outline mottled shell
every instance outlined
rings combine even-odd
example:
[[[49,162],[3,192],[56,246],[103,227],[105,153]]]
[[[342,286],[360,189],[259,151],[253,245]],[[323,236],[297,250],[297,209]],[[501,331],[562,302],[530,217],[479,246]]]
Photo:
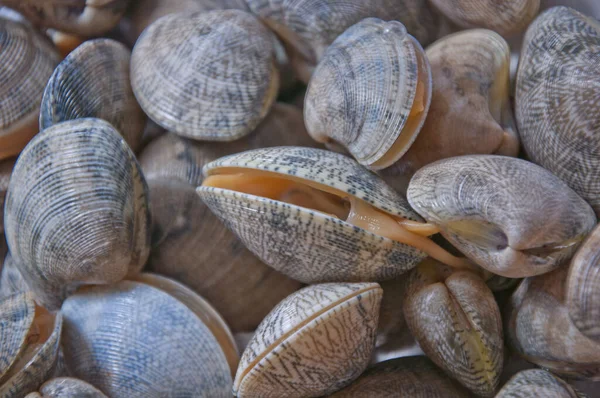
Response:
[[[19,397],[37,389],[43,382],[49,378],[56,364],[62,327],[62,316],[60,312],[55,315],[50,315],[45,309],[38,307],[29,293],[22,293],[5,298],[0,303],[0,350],[1,354],[0,363],[0,397],[5,398]],[[35,318],[47,318],[54,317],[50,330],[41,331],[42,327]],[[49,333],[45,342],[39,342],[40,334]]]
[[[17,293],[26,292],[30,290],[13,259],[12,255],[10,253],[6,253],[2,267],[0,279],[0,297],[6,297]]]
[[[428,61],[420,44],[406,32],[406,28],[397,21],[386,22],[375,18],[368,18],[352,26],[337,38],[325,53],[314,74],[307,89],[304,112],[307,129],[313,138],[320,142],[332,141],[343,146],[362,164],[377,169],[389,166],[406,152],[415,139],[425,119],[431,98],[431,74]],[[409,115],[414,104],[419,80],[424,85],[422,103],[423,108],[416,121],[410,122]],[[399,148],[397,142],[403,143]]]
[[[358,283],[354,284],[325,284],[309,286],[293,294],[280,303],[261,323],[243,354],[234,382],[233,393],[239,397],[318,397],[335,391],[343,387],[359,376],[367,366],[374,344],[382,291],[376,283]]]
[[[131,74],[133,90],[141,106],[149,117],[167,130],[193,139],[217,141],[232,141],[251,133],[267,113],[277,94],[279,83],[278,69],[275,61],[272,38],[268,30],[253,15],[237,10],[218,10],[190,14],[182,13],[169,15],[161,18],[146,29],[134,47],[131,63]]]
[[[468,257],[482,267],[498,275],[515,278],[536,275],[550,271],[570,259],[581,242],[596,224],[596,218],[591,207],[564,183],[545,169],[523,160],[509,157],[489,155],[472,155],[441,160],[424,167],[415,174],[410,183],[407,196],[411,206],[427,220],[439,226],[443,236]]]
[[[479,396],[492,397],[499,383],[503,363],[504,349],[501,314],[492,292],[481,278],[473,273],[462,271],[452,273],[452,269],[433,261],[420,263],[410,274],[406,293],[403,304],[404,315],[409,328],[423,350],[437,365],[463,385]]]
[[[5,210],[5,230],[9,247],[22,275],[43,304],[49,308],[58,308],[64,296],[78,284],[112,283],[121,280],[129,273],[136,273],[145,263],[149,253],[150,226],[146,183],[134,155],[118,133],[111,125],[101,119],[77,119],[52,126],[36,136],[22,153],[16,164],[10,181]]]
[[[519,142],[514,124],[509,96],[509,80],[510,50],[506,41],[499,35],[489,30],[478,29],[465,31],[444,37],[428,47],[425,51],[431,67],[432,81],[431,104],[424,124],[416,139],[405,154],[396,163],[380,172],[385,180],[401,192],[406,190],[409,180],[416,171],[425,165],[444,158],[472,154],[498,154],[516,156],[519,150]]]
[[[507,0],[503,1],[491,0],[431,0],[431,3],[445,16],[458,26],[464,29],[473,28],[483,28],[490,29],[499,33],[504,36],[508,36],[524,30],[535,17],[538,12],[540,5],[540,0]]]
[[[327,0],[247,0],[249,8],[256,15],[283,40],[286,45],[297,74],[304,82],[308,82],[313,69],[319,62],[328,46],[347,29],[367,17],[374,17],[386,20],[398,20],[406,26],[409,32],[425,45],[433,41],[447,31],[447,26],[435,10],[431,9],[426,0],[371,0],[367,2],[360,0],[346,0],[342,2],[335,2]]]
[[[93,386],[79,379],[68,377],[58,377],[50,380],[44,383],[40,388],[38,392],[28,394],[25,398],[108,398],[104,394]]]
[[[256,196],[213,187],[198,187],[197,192],[210,209],[234,232],[251,251],[267,264],[296,280],[306,283],[341,281],[374,281],[394,278],[413,267],[425,257],[424,253],[412,247],[377,235],[325,214],[282,202]],[[220,168],[231,167],[270,171],[284,176],[288,175],[326,185],[360,198],[382,211],[414,220],[420,220],[419,216],[412,210],[404,198],[387,186],[383,181],[351,159],[340,154],[312,148],[290,147],[277,147],[249,151],[222,158],[205,166],[204,174],[209,175]]]
[[[111,397],[147,398],[192,396],[197,397],[229,397],[231,393],[231,374],[226,359],[215,338],[203,321],[186,305],[164,291],[139,282],[122,281],[113,285],[96,286],[83,289],[68,298],[63,305],[64,321],[63,347],[67,366],[71,374],[95,386]]]
[[[425,356],[413,356],[394,359],[379,363],[369,368],[355,381],[345,388],[332,395],[331,398],[380,398],[399,397],[422,398],[467,398],[471,395],[462,387],[450,379]]]
[[[536,398],[541,397],[564,398],[573,398],[584,397],[578,394],[576,390],[567,383],[561,379],[544,370],[538,369],[532,369],[519,372],[508,381],[494,398]]]
[[[597,70],[600,59],[600,23],[574,10],[564,7],[555,7],[541,14],[529,28],[525,37],[517,75],[516,98],[516,113],[519,130],[525,151],[531,160],[554,173],[593,206],[596,213],[600,215],[600,186],[597,172],[600,166],[600,75]]]
[[[8,189],[11,174],[15,164],[16,158],[0,161],[0,234],[4,234],[4,212],[3,212],[6,194]]]
[[[131,89],[129,74],[130,52],[125,46],[111,39],[88,40],[67,56],[54,71],[45,90],[40,112],[40,129],[43,130],[62,121],[90,117],[103,119],[112,124],[135,152],[139,148],[146,120],[145,115],[139,106]]]
[[[0,48],[0,160],[16,155],[24,148],[27,143],[38,131],[39,108],[45,86],[55,67],[59,62],[59,54],[48,39],[25,23],[21,23],[4,18],[0,18],[0,36],[3,42]]]

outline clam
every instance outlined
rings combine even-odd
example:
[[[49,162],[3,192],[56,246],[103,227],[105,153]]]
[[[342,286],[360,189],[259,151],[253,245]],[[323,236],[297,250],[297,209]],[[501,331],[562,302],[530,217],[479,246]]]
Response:
[[[6,253],[3,262],[0,280],[0,297],[6,297],[18,293],[26,292],[30,290],[13,259],[11,253]]]
[[[380,179],[351,159],[340,154],[313,148],[291,147],[276,147],[248,151],[228,156],[210,163],[204,167],[205,180],[197,192],[210,209],[234,231],[246,246],[265,263],[296,280],[306,283],[345,281],[375,281],[392,279],[412,268],[428,254],[454,267],[469,267],[470,263],[464,259],[453,256],[426,237],[437,232],[436,228],[426,223],[412,210],[404,198],[389,187]]]
[[[396,21],[387,22],[374,18],[367,18],[349,28],[329,46],[310,81],[306,95],[304,113],[307,130],[316,141],[325,143],[332,142],[346,148],[358,162],[373,169],[381,169],[391,165],[404,154],[415,140],[424,122],[431,100],[431,74],[429,63],[419,42],[408,34],[404,25]]]
[[[0,35],[3,39],[3,43],[0,47],[0,80],[2,84],[0,91],[0,107],[2,111],[0,115],[0,160],[17,155],[38,131],[39,108],[47,81],[55,67],[59,62],[59,54],[48,39],[33,29],[30,25],[3,18],[0,18]]]
[[[104,394],[93,386],[79,379],[68,377],[60,377],[49,380],[40,387],[39,392],[35,392],[27,395],[25,398],[108,398]]]
[[[582,241],[596,224],[596,217],[590,206],[563,182],[545,169],[524,160],[504,156],[486,155],[472,155],[441,160],[420,169],[412,178],[408,190],[408,201],[415,210],[429,222],[439,227],[443,236],[469,258],[488,271],[505,277],[516,278],[541,274],[549,271],[568,261]]]
[[[366,370],[360,377],[347,387],[333,394],[330,398],[361,398],[365,397],[374,398],[402,397],[421,398],[467,398],[471,395],[462,387],[451,380],[425,356],[413,356],[394,359],[379,363]]]
[[[63,346],[67,368],[72,375],[93,385],[110,397],[148,398],[157,397],[229,397],[231,393],[232,374],[238,359],[233,338],[221,318],[210,305],[190,290],[171,280],[154,275],[142,275],[138,281],[121,281],[115,284],[84,287],[65,301],[62,310],[64,314],[64,325]]]
[[[122,135],[131,148],[135,151],[139,148],[146,119],[131,90],[129,74],[130,52],[125,46],[111,39],[98,39],[87,41],[66,57],[55,70],[48,82],[41,105],[40,116],[40,129],[42,130],[60,122],[80,118],[92,117],[107,120]]]
[[[190,14],[182,13],[164,16],[147,28],[137,41],[132,54],[131,67],[132,88],[142,108],[151,119],[169,131],[197,140],[230,141],[238,139],[252,132],[268,112],[277,94],[279,83],[278,71],[275,59],[271,34],[254,16],[240,10],[217,10]]]
[[[488,397],[493,395],[499,383],[502,370],[504,350],[501,317],[499,308],[491,291],[480,276],[468,271],[453,272],[450,268],[433,261],[427,260],[417,266],[410,274],[403,304],[403,310],[407,325],[427,356],[447,373],[477,395]]]
[[[6,193],[7,192],[11,174],[15,164],[16,158],[0,161],[0,234],[4,233],[4,216],[3,212]]]
[[[374,345],[382,290],[377,283],[357,283],[351,284],[334,283],[308,286],[291,295],[275,307],[259,326],[243,354],[235,377],[233,391],[237,397],[317,397],[333,392],[345,386],[360,375],[367,366]]]
[[[596,214],[600,214],[600,184],[596,181],[600,164],[600,103],[597,99],[600,94],[600,76],[597,71],[600,60],[600,22],[567,7],[554,7],[541,14],[528,29],[525,37],[517,75],[516,92],[516,113],[519,130],[525,152],[531,160],[554,173],[593,206]]]
[[[56,364],[59,343],[62,327],[62,316],[60,312],[53,314],[36,304],[31,294],[27,293],[21,293],[4,298],[0,303],[0,350],[1,354],[0,375],[0,397],[20,397],[36,390],[43,382],[49,378]]]
[[[430,8],[426,0],[404,0],[400,1],[374,0],[367,2],[360,0],[347,0],[343,2],[334,2],[327,0],[284,0],[280,1],[264,0],[247,0],[250,10],[256,15],[280,37],[288,49],[292,64],[301,81],[308,82],[315,66],[319,63],[328,46],[347,29],[367,17],[374,17],[386,20],[397,20],[403,23],[411,34],[424,44],[428,44],[449,28],[436,12]]]
[[[509,36],[525,29],[537,14],[540,6],[540,0],[512,0],[499,2],[496,0],[480,0],[476,1],[468,0],[431,0],[431,2],[441,13],[459,27],[464,29],[473,28],[486,28],[497,32],[504,36]]]
[[[426,54],[431,67],[432,83],[431,103],[423,126],[414,142],[403,156],[390,167],[382,170],[381,174],[387,182],[395,188],[405,191],[412,175],[420,168],[439,159],[468,154],[498,154],[510,156],[517,156],[519,149],[519,141],[514,124],[509,96],[509,78],[510,50],[505,40],[497,34],[489,30],[473,29],[447,36],[426,48]]]
[[[145,263],[149,252],[150,230],[146,183],[133,153],[115,129],[103,120],[90,118],[67,121],[54,125],[37,135],[22,152],[13,170],[6,199],[5,214],[5,231],[10,251],[22,275],[41,303],[51,309],[58,308],[65,295],[79,284],[113,283],[122,279],[129,273],[136,273]]]
[[[494,398],[533,398],[542,397],[565,398],[574,398],[585,397],[577,392],[573,387],[561,379],[542,369],[532,369],[519,372],[508,381]]]

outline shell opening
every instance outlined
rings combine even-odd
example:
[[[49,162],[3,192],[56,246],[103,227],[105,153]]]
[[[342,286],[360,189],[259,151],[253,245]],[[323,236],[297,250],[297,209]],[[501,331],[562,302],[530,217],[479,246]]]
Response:
[[[322,213],[343,221],[377,235],[411,246],[424,252],[441,262],[456,268],[471,268],[472,264],[466,259],[453,256],[427,237],[440,231],[436,225],[409,220],[380,211],[362,199],[328,186],[296,177],[267,171],[251,170],[239,168],[223,168],[211,171],[214,173],[205,179],[202,186],[224,189],[270,199],[294,205]]]

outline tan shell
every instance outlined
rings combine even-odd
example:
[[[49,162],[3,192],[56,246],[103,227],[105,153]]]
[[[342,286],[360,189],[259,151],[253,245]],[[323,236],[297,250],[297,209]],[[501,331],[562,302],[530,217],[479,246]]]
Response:
[[[100,119],[77,119],[52,126],[36,136],[22,153],[16,164],[10,181],[5,210],[5,230],[10,251],[21,273],[38,298],[47,308],[58,308],[64,296],[78,284],[113,283],[122,279],[128,274],[139,271],[148,258],[150,239],[150,225],[146,184],[134,155],[123,140],[110,124]]]
[[[55,67],[60,61],[60,56],[50,41],[27,24],[17,22],[0,17],[0,35],[4,38],[0,50],[0,160],[5,159],[18,154],[38,131],[39,108],[45,86]]]
[[[512,156],[517,156],[519,149],[519,142],[513,117],[509,97],[509,78],[510,50],[505,40],[497,34],[489,30],[477,29],[465,31],[444,37],[428,47],[426,53],[430,66],[433,81],[431,103],[424,124],[416,139],[405,154],[390,167],[380,172],[383,178],[395,188],[402,192],[406,190],[409,180],[416,171],[425,165],[444,158],[472,154],[498,154]]]
[[[133,51],[131,63],[132,88],[141,106],[149,117],[169,131],[197,140],[231,141],[250,134],[266,115],[277,94],[279,83],[278,71],[274,55],[272,39],[268,30],[252,15],[238,10],[218,10],[189,14],[181,13],[166,16],[155,22],[140,36]]]
[[[52,40],[55,46],[63,58],[69,54],[85,41],[85,39],[79,36],[57,31],[53,29],[48,29],[47,33]]]
[[[502,371],[504,350],[502,326],[500,311],[491,291],[480,277],[473,273],[464,271],[454,272],[448,267],[431,260],[420,263],[410,274],[408,285],[404,300],[403,307],[406,323],[427,356],[447,373],[479,396],[492,397],[498,385]]]
[[[494,398],[534,398],[541,397],[564,398],[572,398],[585,397],[582,395],[578,394],[576,390],[566,382],[559,378],[544,370],[539,369],[523,370],[518,373],[509,380],[498,393]]]
[[[108,398],[104,394],[93,386],[79,379],[68,377],[60,377],[49,380],[40,387],[39,392],[29,394],[24,398]]]
[[[519,130],[525,151],[530,159],[555,174],[592,205],[596,213],[600,215],[600,186],[597,181],[597,171],[600,166],[600,103],[597,99],[600,95],[600,76],[597,71],[600,60],[600,23],[572,9],[564,7],[554,7],[542,13],[529,28],[525,37],[517,75],[516,92],[516,113]]]
[[[380,398],[399,397],[422,398],[467,398],[471,395],[462,387],[451,380],[425,356],[413,356],[394,359],[379,363],[369,368],[356,380],[352,384],[332,395],[331,398]]]
[[[134,151],[139,149],[146,120],[145,115],[138,104],[131,89],[129,73],[130,51],[123,45],[111,39],[97,39],[87,41],[66,57],[54,71],[45,90],[40,113],[40,130],[45,129],[62,121],[90,117],[103,119],[112,124]]]
[[[443,236],[468,257],[490,272],[506,277],[517,278],[545,273],[568,261],[584,238],[596,224],[596,218],[590,206],[558,178],[535,164],[520,159],[490,155],[472,155],[441,160],[424,167],[415,174],[410,183],[407,197],[412,207],[431,223],[439,225]]]
[[[367,366],[375,341],[375,336],[382,291],[376,283],[357,283],[353,284],[325,284],[309,286],[293,294],[280,303],[262,322],[243,354],[234,382],[233,390],[236,397],[318,397],[335,391],[343,387],[359,376]]]
[[[508,0],[499,2],[496,0],[431,0],[431,3],[446,17],[463,29],[474,28],[483,28],[490,29],[499,33],[504,36],[508,36],[524,30],[535,17],[538,12],[540,5],[540,0]]]
[[[307,130],[315,140],[326,143],[332,141],[346,148],[359,163],[377,169],[388,167],[404,154],[416,138],[427,114],[431,99],[431,73],[427,59],[421,46],[412,36],[408,35],[404,26],[396,21],[386,22],[380,19],[368,18],[352,26],[337,38],[327,50],[316,69],[307,89],[304,112]]]
[[[198,316],[196,296],[188,289],[183,291],[187,300],[183,301],[170,289],[165,290],[139,282],[121,281],[116,284],[88,287],[67,298],[63,306],[65,325],[62,344],[69,373],[95,386],[110,397],[146,398],[191,396],[196,397],[229,397],[231,393],[231,371],[224,353],[220,347],[216,336],[212,334],[210,327]]]

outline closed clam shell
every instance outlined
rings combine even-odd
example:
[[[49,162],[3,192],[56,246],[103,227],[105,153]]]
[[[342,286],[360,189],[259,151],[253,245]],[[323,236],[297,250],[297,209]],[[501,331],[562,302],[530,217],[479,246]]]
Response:
[[[257,329],[242,356],[233,387],[234,394],[239,397],[317,397],[333,392],[345,386],[362,373],[367,366],[374,344],[382,290],[377,283],[358,283],[354,284],[325,284],[309,286],[291,295],[274,308]]]
[[[4,233],[4,216],[3,212],[6,193],[7,192],[11,174],[15,163],[17,158],[13,158],[1,161],[0,162],[0,234]]]
[[[398,21],[387,22],[374,18],[367,18],[349,28],[329,46],[310,81],[306,95],[304,112],[307,129],[313,138],[320,142],[335,142],[346,148],[359,163],[377,169],[389,166],[404,154],[416,138],[427,114],[431,99],[431,74],[428,61],[420,44],[406,32],[406,28]]]
[[[121,281],[113,285],[86,287],[68,298],[63,305],[65,323],[63,345],[67,367],[71,374],[93,385],[110,397],[179,397],[183,396],[206,397],[229,397],[231,393],[231,373],[226,358],[215,337],[207,326],[187,304],[161,289],[139,282]]]
[[[21,293],[4,298],[0,303],[0,352],[2,353],[0,361],[0,397],[13,397],[22,396],[37,389],[42,383],[50,377],[56,364],[62,327],[62,313],[51,314],[35,303],[31,294],[27,293]]]
[[[566,382],[546,371],[541,369],[532,369],[519,372],[508,381],[494,398],[533,398],[542,397],[565,398],[576,398],[585,396],[579,394],[575,389]]]
[[[60,377],[49,380],[40,387],[39,392],[29,394],[24,398],[105,398],[107,396],[90,384],[78,379],[69,377]]]
[[[197,140],[232,141],[251,133],[267,113],[277,94],[279,83],[278,71],[275,61],[272,38],[269,32],[254,16],[240,10],[217,10],[212,12],[184,13],[168,15],[157,20],[140,36],[133,51],[131,63],[132,88],[141,106],[149,117],[169,131]]]
[[[446,17],[461,28],[486,28],[497,32],[504,36],[509,36],[525,29],[534,18],[538,12],[540,5],[540,0],[512,0],[499,2],[494,0],[431,0],[431,3]]]
[[[600,166],[600,103],[597,99],[600,94],[600,76],[597,71],[600,60],[600,22],[567,7],[554,7],[541,14],[530,26],[525,37],[517,74],[516,93],[516,113],[519,131],[525,151],[531,160],[554,173],[593,206],[596,213],[600,215],[600,186],[597,181],[597,171]]]
[[[581,242],[596,224],[596,218],[591,207],[563,182],[545,169],[521,159],[491,155],[472,155],[441,160],[424,167],[415,174],[410,183],[407,197],[412,207],[431,223],[439,225],[443,236],[468,257],[487,270],[502,276],[514,278],[541,274],[552,270],[570,259]]]
[[[21,273],[40,301],[49,308],[57,308],[66,294],[79,284],[113,283],[122,279],[129,273],[136,273],[145,263],[149,252],[150,228],[146,183],[133,153],[113,127],[103,120],[90,118],[67,121],[53,126],[38,134],[21,154],[13,170],[6,199],[5,214],[5,230],[10,251]]]
[[[392,279],[413,267],[427,255],[414,247],[406,245],[357,227],[335,216],[281,201],[212,186],[201,186],[196,191],[213,212],[226,223],[248,248],[263,261],[277,270],[301,282],[310,283],[338,281],[356,281]],[[298,181],[306,181],[338,190],[340,194],[351,195],[388,214],[400,215],[410,220],[419,221],[420,217],[412,210],[404,198],[387,186],[383,181],[351,159],[339,154],[318,149],[297,147],[276,147],[248,151],[228,156],[210,163],[204,167],[204,176],[211,176],[230,169],[244,171],[267,171],[281,177],[292,176]]]
[[[0,49],[0,80],[1,84],[0,95],[0,160],[17,155],[27,143],[38,131],[39,108],[45,86],[55,67],[59,62],[59,54],[48,39],[36,31],[29,25],[4,18],[0,18],[0,35],[3,39],[3,43]]]
[[[512,156],[518,156],[519,144],[509,98],[509,78],[510,50],[506,41],[494,31],[480,29],[473,29],[446,36],[425,49],[431,67],[432,81],[431,103],[423,126],[414,142],[403,156],[390,167],[380,171],[383,178],[396,189],[404,192],[412,175],[419,169],[425,165],[444,158],[472,154],[498,154]]]
[[[462,387],[450,379],[425,356],[414,356],[394,359],[379,363],[367,369],[360,377],[347,387],[333,394],[331,398],[360,398],[364,397],[375,398],[400,397],[423,398],[467,398],[471,395]]]
[[[45,89],[40,112],[40,129],[42,130],[60,122],[80,118],[92,117],[106,120],[120,133],[131,148],[135,151],[139,148],[146,120],[145,115],[139,106],[131,89],[129,73],[130,51],[123,45],[111,39],[88,40],[72,52],[62,61],[51,76]]]

